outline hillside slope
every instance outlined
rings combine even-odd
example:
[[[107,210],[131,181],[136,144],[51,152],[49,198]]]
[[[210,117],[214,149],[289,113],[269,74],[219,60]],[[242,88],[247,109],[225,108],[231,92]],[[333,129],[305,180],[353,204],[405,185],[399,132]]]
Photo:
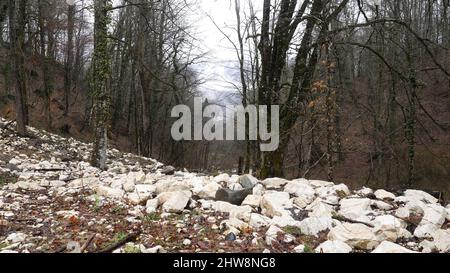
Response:
[[[255,177],[223,174],[213,177],[175,170],[154,160],[120,152],[113,149],[109,151],[108,171],[103,172],[90,166],[88,162],[91,145],[30,128],[31,138],[19,138],[11,129],[13,124],[0,118],[0,181],[3,185],[0,191],[0,252],[225,252],[412,252],[450,252],[450,206],[443,207],[436,198],[422,191],[408,190],[397,195],[383,190],[374,191],[366,188],[353,192],[345,185],[315,180],[297,179],[291,181],[275,178],[258,181]],[[244,188],[253,188],[240,206],[214,200],[218,190],[240,190]]]

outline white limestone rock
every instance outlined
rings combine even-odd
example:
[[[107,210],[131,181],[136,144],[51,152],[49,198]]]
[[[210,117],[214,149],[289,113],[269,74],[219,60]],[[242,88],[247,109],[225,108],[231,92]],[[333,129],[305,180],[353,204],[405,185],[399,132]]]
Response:
[[[103,196],[109,198],[119,199],[123,198],[123,197],[125,193],[122,189],[116,189],[104,186],[99,186],[96,191],[98,195]]]
[[[261,200],[261,207],[264,211],[263,214],[269,217],[280,216],[284,214],[286,208],[291,208],[292,206],[292,202],[290,199],[289,193],[285,192],[269,192],[265,194],[264,195]]]
[[[410,253],[415,253],[417,252],[408,249],[392,242],[388,241],[383,241],[376,249],[371,252],[374,253],[380,253],[391,254]]]
[[[449,253],[450,251],[450,230],[444,230],[440,229],[436,231],[431,235],[434,240],[434,243],[437,249],[442,253]]]
[[[273,226],[270,226],[265,235],[265,240],[267,245],[271,246],[273,242],[277,241],[278,234],[284,234],[283,230],[282,230],[276,226],[272,225]]]
[[[268,178],[261,182],[266,188],[267,189],[272,190],[276,189],[274,190],[282,189],[289,181],[285,179],[279,178]]]
[[[300,222],[299,226],[303,234],[313,236],[317,236],[321,232],[332,228],[332,218],[326,217],[320,217],[322,218],[314,217],[309,217],[311,218],[307,218]]]
[[[177,191],[179,192],[174,192],[174,194],[164,203],[162,207],[163,211],[168,212],[173,212],[175,213],[182,212],[187,205],[189,201],[193,194],[189,191]]]
[[[244,200],[242,203],[243,206],[247,205],[255,208],[259,208],[260,206],[262,197],[257,195],[248,195]]]
[[[258,229],[272,225],[273,223],[272,219],[269,218],[260,214],[254,213],[253,212],[250,216],[250,219],[249,224],[252,228],[257,229]]]
[[[328,235],[328,239],[334,241],[341,241],[357,249],[366,250],[371,250],[378,246],[380,242],[378,240],[372,230],[372,229],[367,226],[362,224],[358,224],[344,223],[344,224],[333,227]]]
[[[375,193],[374,194],[377,199],[382,200],[393,200],[397,197],[394,194],[382,189],[375,191]]]
[[[336,253],[334,254],[341,253],[348,253],[352,252],[352,247],[341,241],[331,241],[329,240],[319,245],[315,250],[316,253]]]

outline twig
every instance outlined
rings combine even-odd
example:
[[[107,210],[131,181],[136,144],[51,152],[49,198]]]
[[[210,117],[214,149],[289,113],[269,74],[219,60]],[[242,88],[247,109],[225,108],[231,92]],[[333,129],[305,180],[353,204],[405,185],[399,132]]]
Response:
[[[94,235],[91,235],[82,247],[81,246],[80,253],[85,253],[83,252],[87,249],[94,239],[96,235],[97,234],[92,234]]]
[[[54,172],[59,171],[65,171],[68,169],[56,168],[51,168],[47,169],[43,168],[45,169],[35,169],[32,171],[43,172],[49,172],[56,171]]]
[[[130,234],[123,239],[101,250],[97,251],[97,253],[110,253],[114,251],[114,250],[131,241],[134,241],[141,233],[141,231],[140,231]]]
[[[347,222],[355,224],[362,224],[372,228],[376,227],[375,226],[371,224],[355,220],[350,219],[345,217],[341,215],[338,215],[331,217],[336,220]]]

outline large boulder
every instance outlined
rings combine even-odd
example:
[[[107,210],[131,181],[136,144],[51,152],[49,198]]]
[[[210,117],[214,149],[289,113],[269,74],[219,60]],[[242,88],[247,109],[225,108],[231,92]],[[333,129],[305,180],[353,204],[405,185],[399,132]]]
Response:
[[[376,191],[375,192],[374,194],[377,199],[382,200],[393,200],[397,197],[394,194],[384,190],[381,189]]]
[[[370,219],[367,215],[372,212],[371,207],[371,200],[366,198],[362,199],[358,198],[351,199],[345,199],[341,200],[339,214],[350,220],[363,222],[365,223],[369,223]]]
[[[242,203],[242,205],[247,205],[255,208],[259,208],[260,206],[262,197],[261,196],[253,195],[248,195],[244,200]]]
[[[374,253],[380,253],[391,254],[410,253],[417,253],[392,242],[388,241],[383,241],[376,249],[371,252]]]
[[[163,181],[159,181],[155,184],[156,188],[156,193],[159,194],[165,192],[173,192],[190,190],[192,188],[191,187],[188,182],[172,180],[161,180]]]
[[[249,174],[247,174],[239,177],[237,183],[239,183],[244,189],[251,188],[252,188],[259,183],[258,179]]]
[[[362,224],[358,224],[344,223],[345,224],[338,225],[330,230],[328,237],[329,240],[337,241],[341,241],[357,249],[364,250],[371,250],[378,246],[379,242],[372,230],[372,229],[367,226]]]
[[[277,241],[278,235],[280,234],[284,234],[283,230],[282,230],[276,226],[272,225],[273,226],[270,226],[265,235],[266,243],[266,244],[270,246],[274,243],[273,242]]]
[[[420,201],[428,203],[436,204],[439,200],[431,195],[425,192],[417,190],[406,190],[404,193],[404,197],[409,201]]]
[[[375,225],[373,230],[379,241],[385,241],[385,240],[393,242],[397,241],[398,238],[405,237],[411,237],[411,234],[406,230],[407,224],[403,221],[391,215],[382,215],[384,216],[379,216],[374,219],[372,223]]]
[[[179,192],[174,192],[167,201],[163,204],[162,209],[167,212],[172,212],[176,213],[181,212],[184,210],[188,203],[192,195],[193,194],[189,191],[177,191]]]
[[[261,207],[263,210],[263,214],[269,217],[280,216],[284,215],[286,210],[286,208],[291,208],[292,206],[292,202],[290,199],[289,193],[285,192],[268,192],[262,197],[261,202]]]
[[[240,206],[246,198],[249,195],[254,191],[250,188],[251,189],[238,190],[236,191],[228,189],[220,189],[216,191],[215,195],[215,199],[216,201],[220,201],[227,202],[234,205]]]
[[[302,232],[302,234],[314,236],[317,236],[320,232],[325,231],[332,228],[332,218],[326,217],[320,217],[322,218],[314,217],[309,217],[311,218],[307,218],[300,222],[299,226]]]
[[[212,183],[208,183],[205,187],[204,185],[203,189],[199,192],[198,196],[203,199],[214,199],[216,196],[217,191],[220,189],[220,185],[219,184],[215,182],[210,182]]]
[[[324,202],[325,201],[317,197],[317,199],[306,207],[306,210],[310,211],[308,215],[310,217],[332,217],[332,216],[335,212],[334,207]]]
[[[443,253],[449,253],[450,251],[450,230],[444,230],[440,229],[432,233],[432,237],[434,240],[434,244],[439,251]]]
[[[445,208],[438,204],[428,204],[424,210],[424,215],[420,224],[422,225],[427,224],[432,224],[438,226],[439,228],[443,225],[446,220],[447,212]]]
[[[349,253],[353,250],[350,246],[345,243],[341,241],[331,241],[329,240],[319,245],[315,250],[316,253]]]
[[[289,181],[285,179],[279,178],[268,178],[261,182],[266,188],[266,189],[273,190],[278,190],[283,188]]]
[[[240,206],[234,205],[230,203],[221,201],[216,201],[211,204],[211,208],[215,211],[221,212],[224,213],[228,213],[230,216],[230,218],[234,217],[247,222],[250,220],[250,216],[252,212],[252,208],[249,206]]]
[[[123,197],[125,193],[122,189],[116,189],[104,186],[99,186],[96,191],[96,192],[98,195],[110,198],[119,199],[123,198]]]
[[[271,219],[267,217],[256,213],[252,213],[250,216],[250,219],[249,224],[252,228],[257,229],[264,227],[266,227],[272,225],[273,221]]]
[[[309,184],[303,183],[300,181],[292,181],[288,183],[287,183],[285,187],[284,186],[284,191],[288,193],[297,197],[301,197],[305,198],[307,202],[311,203],[315,198],[315,191]]]

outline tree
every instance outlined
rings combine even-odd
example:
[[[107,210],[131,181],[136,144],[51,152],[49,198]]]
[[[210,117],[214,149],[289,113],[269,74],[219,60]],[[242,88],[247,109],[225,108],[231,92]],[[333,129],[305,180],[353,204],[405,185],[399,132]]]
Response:
[[[10,0],[9,5],[10,39],[11,46],[13,67],[16,80],[15,85],[16,83],[15,102],[17,131],[19,135],[24,136],[27,134],[26,127],[28,123],[27,87],[27,82],[25,62],[25,35],[27,0],[22,0],[18,1]],[[16,1],[18,5],[16,6]]]
[[[93,106],[94,118],[94,135],[93,150],[91,156],[91,164],[103,170],[106,170],[107,153],[110,104],[110,95],[108,91],[108,81],[110,73],[110,63],[108,47],[108,27],[110,19],[108,15],[108,11],[110,7],[110,0],[97,0],[94,5],[94,48],[92,70],[92,89],[91,93],[94,102]]]

